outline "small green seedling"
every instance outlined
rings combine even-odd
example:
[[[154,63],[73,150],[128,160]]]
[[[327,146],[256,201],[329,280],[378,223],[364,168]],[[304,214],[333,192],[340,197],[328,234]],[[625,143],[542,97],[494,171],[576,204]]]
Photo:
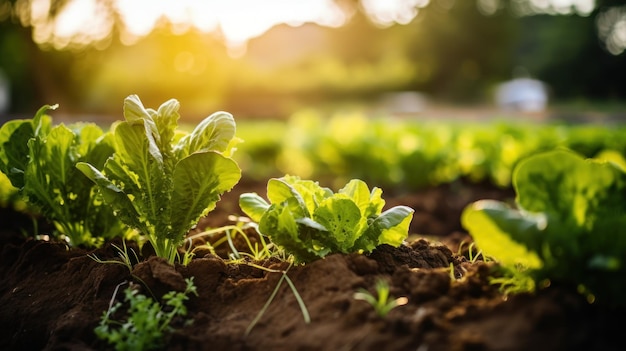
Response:
[[[377,297],[376,297],[368,291],[364,289],[361,289],[352,296],[358,300],[362,300],[368,302],[375,310],[378,316],[383,318],[393,309],[408,303],[408,298],[404,297],[401,297],[394,299],[390,296],[390,288],[387,282],[379,278],[376,283],[375,288]]]
[[[103,313],[100,323],[94,330],[97,337],[107,342],[119,351],[126,350],[150,350],[159,349],[164,346],[165,337],[175,329],[170,325],[174,317],[183,317],[187,315],[187,309],[183,302],[188,300],[190,294],[198,295],[192,278],[186,279],[187,286],[184,292],[171,291],[163,296],[163,306],[151,298],[139,293],[131,287],[126,288],[124,292],[124,305],[120,302],[113,304],[117,289],[117,287],[108,310]],[[112,317],[126,304],[128,304],[127,317],[122,320],[113,320]]]

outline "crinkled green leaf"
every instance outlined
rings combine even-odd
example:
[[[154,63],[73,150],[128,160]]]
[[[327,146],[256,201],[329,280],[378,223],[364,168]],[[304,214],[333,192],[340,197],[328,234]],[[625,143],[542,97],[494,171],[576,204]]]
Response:
[[[314,212],[312,216],[313,220],[323,226],[330,234],[326,234],[319,239],[322,244],[334,252],[340,252],[349,253],[353,247],[356,240],[361,234],[367,223],[366,219],[361,216],[360,209],[352,199],[336,196],[325,199]]]
[[[215,152],[197,152],[183,159],[176,164],[173,176],[174,185],[171,202],[171,226],[176,232],[172,233],[172,239],[182,238],[187,231],[197,223],[201,216],[206,215],[210,210],[214,209],[221,196],[224,192],[229,191],[237,184],[241,177],[241,172],[236,162]]]
[[[226,112],[216,112],[203,120],[196,126],[192,132],[180,140],[176,148],[179,153],[179,157],[184,157],[193,153],[201,151],[210,151],[225,152],[228,148],[235,135],[236,125],[233,116]]]
[[[408,234],[409,225],[412,219],[413,210],[405,206],[397,206],[381,214],[384,203],[381,197],[382,190],[375,188],[370,192],[366,184],[359,180],[352,180],[336,194],[329,189],[321,187],[318,183],[293,176],[286,176],[282,178],[268,180],[268,195],[270,206],[256,194],[241,194],[240,203],[243,211],[257,219],[262,211],[266,211],[259,220],[259,231],[294,256],[296,262],[308,262],[334,252],[339,253],[347,253],[372,250],[381,244],[400,245]],[[282,218],[289,223],[280,223]]]
[[[51,106],[46,105],[39,109],[33,119],[23,119],[7,121],[0,129],[0,171],[6,174],[14,187],[21,188],[25,185],[25,170],[30,159],[28,145],[28,141],[36,135],[43,137],[47,135],[52,127],[52,119],[45,113],[49,110],[56,109],[58,105]]]
[[[113,131],[115,142],[115,156],[105,164],[104,174],[108,176],[111,169],[111,176],[117,176],[121,178],[113,178],[115,184],[133,197],[133,201],[136,202],[135,206],[149,227],[153,228],[150,235],[155,235],[156,228],[167,228],[167,218],[169,218],[169,206],[165,206],[171,201],[170,192],[171,174],[167,174],[160,151],[154,150],[155,144],[151,134],[147,133],[141,124],[132,125],[126,122],[121,122]],[[154,157],[155,152],[160,156]],[[136,192],[131,194],[128,190]]]
[[[378,246],[384,244],[392,245],[397,247],[406,239],[410,223],[413,216],[414,210],[406,206],[395,206],[377,216],[369,225],[359,238],[355,244],[355,248],[369,252]]]
[[[75,165],[81,172],[98,186],[107,206],[110,206],[122,222],[133,228],[137,229],[143,232],[147,232],[149,231],[137,210],[135,208],[132,201],[124,191],[118,187],[93,166],[87,163],[82,162]]]
[[[273,204],[267,210],[259,223],[259,232],[269,235],[274,243],[293,255],[297,262],[309,262],[323,256],[326,252],[316,252],[311,233],[317,231],[317,228],[312,228],[306,223],[298,223],[289,209],[285,204]]]
[[[275,204],[286,202],[289,201],[290,209],[296,218],[310,217],[311,216],[309,208],[302,195],[290,184],[283,179],[272,178],[268,181],[267,188],[267,195],[270,203]]]
[[[361,211],[361,214],[366,218],[371,218],[380,215],[385,204],[385,202],[382,198],[382,190],[376,187],[375,187],[370,191],[366,183],[358,179],[352,179],[345,187],[340,189],[338,193],[344,193],[351,197],[357,205]]]
[[[313,212],[319,205],[322,201],[333,194],[330,189],[320,186],[319,183],[309,180],[303,180],[298,177],[288,175],[281,178],[275,178],[268,180],[268,198],[271,203],[278,203],[294,197],[298,200],[298,203],[303,210],[301,217],[310,217]]]
[[[240,195],[239,201],[239,205],[242,211],[252,220],[258,223],[261,219],[264,213],[268,210],[270,206],[265,199],[255,193],[245,193]]]

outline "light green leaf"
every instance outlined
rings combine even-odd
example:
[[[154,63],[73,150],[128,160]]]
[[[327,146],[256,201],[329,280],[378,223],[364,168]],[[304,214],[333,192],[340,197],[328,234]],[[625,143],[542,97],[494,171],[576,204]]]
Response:
[[[325,199],[314,212],[312,217],[314,221],[320,224],[327,229],[330,234],[318,239],[322,244],[333,251],[340,252],[349,253],[354,245],[355,241],[361,233],[365,224],[366,226],[366,221],[362,216],[359,208],[352,199],[339,197],[338,196]]]
[[[380,214],[380,216],[375,219],[372,225],[377,225],[381,228],[383,228],[382,233],[378,241],[378,245],[385,244],[396,247],[401,245],[406,239],[413,216],[414,210],[406,206],[395,206]]]
[[[303,180],[295,176],[280,177],[268,180],[268,197],[270,206],[255,193],[240,197],[240,205],[245,212],[253,215],[250,217],[258,218],[261,211],[265,211],[259,222],[259,231],[265,235],[269,236],[272,241],[294,257],[297,262],[308,262],[325,256],[330,253],[350,253],[362,250],[369,252],[381,244],[400,245],[407,236],[410,223],[412,219],[413,210],[405,206],[397,206],[381,214],[381,209],[384,204],[380,189],[375,188],[370,192],[366,184],[359,180],[352,180],[336,194],[329,189],[321,187],[317,182]],[[280,223],[283,217],[290,223]]]
[[[226,112],[216,112],[203,120],[196,126],[192,132],[181,139],[176,147],[179,157],[184,157],[193,153],[201,151],[213,151],[222,152],[226,151],[231,141],[235,135],[236,125],[233,116]]]
[[[241,171],[236,162],[215,152],[198,152],[187,157],[177,163],[173,175],[173,188],[171,208],[171,221],[174,232],[171,239],[176,240],[183,237],[192,226],[196,224],[200,217],[206,214],[215,207],[220,198],[221,194],[232,189],[241,177]]]
[[[143,232],[149,232],[145,224],[141,219],[142,218],[135,208],[132,202],[126,193],[114,184],[98,170],[90,164],[83,162],[79,162],[75,167],[79,170],[99,187],[101,193],[107,205],[112,207],[113,210],[123,223],[125,223],[131,227],[139,230]]]
[[[357,179],[352,179],[342,188],[337,192],[341,194],[345,194],[351,198],[356,205],[360,210],[362,216],[367,217],[368,214],[367,211],[370,205],[370,191],[366,183],[361,180]]]
[[[316,228],[309,227],[306,223],[299,224],[294,217],[288,206],[284,203],[280,204],[272,204],[268,209],[259,223],[259,232],[270,237],[275,244],[280,246],[287,252],[293,255],[297,262],[309,262],[324,256],[324,252],[315,252],[312,236],[312,232],[317,232]]]
[[[262,197],[255,193],[245,193],[240,195],[239,201],[239,205],[242,211],[252,220],[258,223],[261,219],[264,213],[269,209],[270,205]]]
[[[504,265],[515,265],[520,264],[528,268],[541,268],[541,261],[534,251],[529,251],[526,246],[518,241],[512,239],[512,237],[524,237],[533,241],[543,233],[540,232],[546,228],[546,218],[539,215],[531,216],[525,216],[520,212],[509,207],[505,204],[494,200],[481,200],[470,205],[463,212],[461,220],[464,227],[469,231],[477,245],[486,256],[493,257]]]
[[[559,221],[564,223],[571,222],[577,226],[586,226],[594,219],[589,216],[606,201],[620,203],[609,199],[617,195],[610,191],[612,185],[623,178],[621,170],[609,163],[603,163],[591,160],[586,160],[572,152],[560,150],[536,155],[521,162],[514,172],[513,181],[517,194],[517,201],[521,207],[530,212],[545,212],[553,216],[559,217]]]
[[[382,244],[387,244],[397,246],[401,244],[406,239],[410,222],[411,222],[414,210],[406,206],[396,206],[384,212],[379,216],[375,218],[365,230],[362,235],[355,243],[355,247],[368,252]]]
[[[285,202],[289,202],[290,209],[297,218],[310,217],[310,212],[303,198],[292,185],[288,184],[285,180],[273,178],[268,181],[267,190],[267,196],[271,204],[276,204]]]

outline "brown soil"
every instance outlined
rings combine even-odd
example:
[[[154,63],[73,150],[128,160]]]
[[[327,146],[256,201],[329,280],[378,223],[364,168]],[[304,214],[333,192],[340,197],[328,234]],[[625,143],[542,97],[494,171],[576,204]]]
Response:
[[[247,336],[245,332],[276,286],[281,276],[244,264],[228,264],[218,256],[200,252],[188,266],[171,266],[162,260],[147,254],[130,271],[122,265],[97,263],[86,255],[92,253],[103,259],[114,259],[118,253],[108,244],[97,250],[69,249],[63,244],[22,238],[20,230],[30,230],[30,219],[5,209],[1,211],[0,246],[0,350],[107,350],[107,345],[96,339],[93,330],[111,301],[117,286],[125,287],[132,282],[137,283],[142,291],[160,297],[167,291],[184,289],[184,278],[193,277],[200,296],[190,298],[188,305],[193,324],[185,327],[179,319],[173,323],[180,328],[168,338],[167,349],[176,350],[531,350],[623,350],[618,319],[625,312],[588,304],[581,296],[553,286],[537,293],[512,296],[507,299],[488,280],[491,265],[480,261],[472,263],[457,253],[459,242],[468,239],[458,220],[464,205],[481,198],[511,199],[512,191],[457,184],[438,187],[411,194],[383,194],[389,206],[403,204],[417,209],[410,232],[430,235],[427,240],[414,234],[409,244],[396,248],[384,246],[367,255],[332,255],[307,265],[291,267],[287,272],[311,314],[311,323],[306,324],[291,290],[284,284],[266,312]],[[352,296],[361,288],[374,292],[377,279],[389,281],[393,297],[408,297],[408,303],[394,309],[384,318],[378,316],[370,305]],[[264,195],[263,187],[256,184],[243,184],[227,195],[199,227],[224,225],[227,215],[239,213],[236,201],[240,192],[256,191]],[[280,271],[288,268],[285,262],[271,261],[257,263]],[[450,275],[451,264],[454,268],[454,280]]]

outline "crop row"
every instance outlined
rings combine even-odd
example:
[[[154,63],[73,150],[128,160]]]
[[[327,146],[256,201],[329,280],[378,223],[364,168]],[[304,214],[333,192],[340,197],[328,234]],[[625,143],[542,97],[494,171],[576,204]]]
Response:
[[[366,113],[337,113],[328,117],[311,110],[295,114],[286,124],[278,122],[249,122],[239,126],[238,135],[244,140],[235,156],[247,176],[257,180],[281,174],[293,174],[306,178],[322,180],[334,185],[343,184],[350,179],[356,178],[390,189],[413,190],[463,179],[473,182],[487,182],[502,187],[510,187],[513,169],[519,161],[530,155],[560,147],[567,148],[587,157],[611,157],[617,153],[623,156],[626,152],[626,128],[622,126],[572,125],[503,120],[483,122],[442,121],[369,117]]]

